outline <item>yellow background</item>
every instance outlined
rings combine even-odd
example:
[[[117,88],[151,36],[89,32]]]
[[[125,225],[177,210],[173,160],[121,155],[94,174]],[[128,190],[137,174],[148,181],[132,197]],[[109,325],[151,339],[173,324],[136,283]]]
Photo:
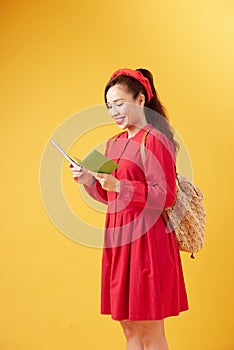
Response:
[[[153,72],[160,97],[167,109],[172,123],[187,145],[192,161],[195,182],[204,191],[207,214],[207,238],[205,247],[192,261],[187,254],[182,254],[185,277],[190,304],[190,311],[166,320],[167,335],[171,350],[199,349],[226,350],[234,349],[232,316],[234,311],[233,290],[233,259],[234,253],[233,230],[233,133],[234,121],[233,92],[234,70],[233,25],[234,3],[228,0],[134,1],[45,1],[7,0],[0,4],[1,60],[1,197],[0,294],[0,349],[4,350],[125,349],[125,341],[118,323],[105,316],[99,315],[101,250],[80,245],[67,238],[53,225],[45,211],[40,195],[39,178],[40,163],[44,148],[54,130],[66,119],[80,110],[103,103],[103,89],[112,72],[118,68],[128,67],[132,68],[145,67]],[[73,202],[77,192],[77,185],[71,181],[70,185],[74,193]]]

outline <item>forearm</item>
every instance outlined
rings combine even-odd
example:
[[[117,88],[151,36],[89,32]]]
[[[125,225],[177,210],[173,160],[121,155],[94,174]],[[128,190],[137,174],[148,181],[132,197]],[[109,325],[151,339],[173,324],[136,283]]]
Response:
[[[98,181],[94,178],[93,178],[92,182],[91,182],[88,184],[84,184],[84,188],[87,193],[94,199],[105,204],[108,204],[107,195],[107,191],[103,189]]]
[[[131,203],[132,206],[141,207],[141,208],[162,209],[170,206],[174,203],[176,196],[176,189],[175,184],[167,185],[163,182],[158,184],[147,184],[140,181],[130,180],[124,179],[120,181],[120,189],[118,195],[118,200]]]

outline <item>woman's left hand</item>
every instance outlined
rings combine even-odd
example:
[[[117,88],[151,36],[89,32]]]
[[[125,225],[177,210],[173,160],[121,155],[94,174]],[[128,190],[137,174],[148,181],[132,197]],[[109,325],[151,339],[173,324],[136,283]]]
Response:
[[[89,171],[87,172],[89,173],[97,179],[100,183],[103,189],[109,191],[119,192],[118,189],[119,180],[114,177],[114,176],[110,174],[100,173]]]

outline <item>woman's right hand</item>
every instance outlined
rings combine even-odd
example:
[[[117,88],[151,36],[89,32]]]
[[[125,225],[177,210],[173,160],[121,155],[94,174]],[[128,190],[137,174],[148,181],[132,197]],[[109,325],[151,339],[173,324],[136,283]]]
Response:
[[[81,184],[88,186],[92,185],[96,180],[91,174],[89,174],[87,169],[83,168],[80,171],[71,164],[69,164],[69,168],[71,169],[73,178],[74,180],[75,181]]]

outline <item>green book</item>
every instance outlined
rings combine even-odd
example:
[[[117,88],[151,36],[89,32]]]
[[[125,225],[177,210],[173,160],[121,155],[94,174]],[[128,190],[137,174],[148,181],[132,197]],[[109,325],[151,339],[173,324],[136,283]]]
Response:
[[[91,171],[110,174],[111,173],[116,169],[117,169],[119,165],[117,163],[105,156],[103,154],[96,150],[91,151],[83,160],[80,160],[74,156],[74,157],[76,161],[75,161],[69,156],[66,153],[55,141],[55,140],[51,139],[51,141],[54,145],[63,155],[68,161],[70,163],[75,167],[79,168],[80,169],[83,167]]]
[[[119,165],[98,151],[94,150],[88,154],[84,159],[80,161],[81,166],[82,166],[87,169],[95,172],[111,174],[115,169],[117,169]]]

